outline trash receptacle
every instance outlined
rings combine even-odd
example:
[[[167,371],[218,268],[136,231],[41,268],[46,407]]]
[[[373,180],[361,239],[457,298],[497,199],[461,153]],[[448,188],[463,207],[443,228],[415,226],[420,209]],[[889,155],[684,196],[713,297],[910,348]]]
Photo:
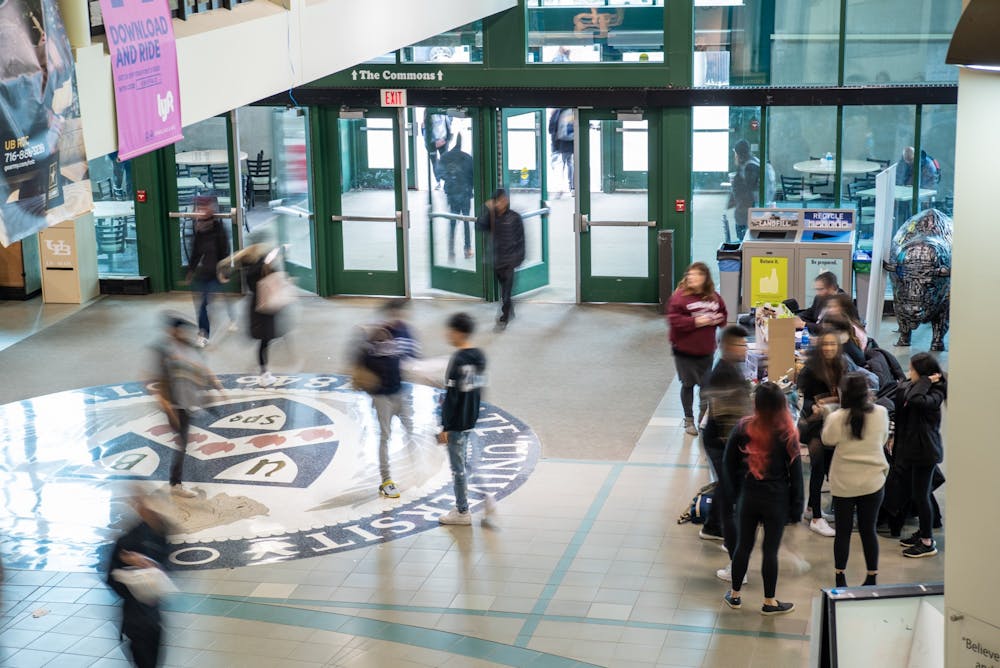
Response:
[[[852,264],[856,294],[856,301],[859,314],[864,320],[868,305],[872,258],[872,239],[859,240],[858,247],[854,250]]]
[[[722,243],[717,252],[717,258],[720,275],[720,292],[723,298],[728,314],[728,322],[736,322],[739,313],[742,257],[742,243]]]

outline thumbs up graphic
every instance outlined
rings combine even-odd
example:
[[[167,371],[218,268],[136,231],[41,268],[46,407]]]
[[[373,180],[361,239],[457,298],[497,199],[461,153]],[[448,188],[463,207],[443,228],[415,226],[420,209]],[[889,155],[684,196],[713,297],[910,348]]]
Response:
[[[776,294],[779,289],[779,280],[776,268],[772,268],[771,274],[768,276],[760,279],[759,292],[763,294]]]

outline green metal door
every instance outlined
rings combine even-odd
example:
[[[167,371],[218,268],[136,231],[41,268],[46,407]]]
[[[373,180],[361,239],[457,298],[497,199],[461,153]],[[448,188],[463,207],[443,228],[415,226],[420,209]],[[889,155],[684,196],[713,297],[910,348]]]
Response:
[[[503,184],[509,195],[511,208],[521,214],[524,223],[526,254],[524,264],[517,270],[513,294],[521,294],[549,285],[549,249],[547,193],[547,173],[545,155],[545,109],[502,109],[502,128],[501,151],[503,163],[502,174]]]
[[[332,205],[334,213],[331,219],[334,254],[332,266],[334,292],[341,294],[402,296],[408,294],[406,275],[406,226],[409,218],[406,207],[404,110],[377,110],[362,112],[342,112],[337,121],[336,144],[339,155],[339,179],[330,185],[336,190]]]
[[[656,276],[656,222],[659,216],[658,199],[647,184],[657,182],[656,152],[649,149],[657,145],[658,117],[646,117],[640,113],[618,114],[614,112],[583,109],[579,113],[578,152],[578,197],[577,228],[580,252],[580,300],[584,302],[624,302],[655,303],[657,299]]]

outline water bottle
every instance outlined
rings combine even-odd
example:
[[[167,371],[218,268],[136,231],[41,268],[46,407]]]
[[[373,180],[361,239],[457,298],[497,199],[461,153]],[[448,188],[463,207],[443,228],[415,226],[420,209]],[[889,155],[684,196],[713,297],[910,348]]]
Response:
[[[833,156],[832,152],[827,152],[825,155],[824,160],[828,162],[828,163],[833,161]]]
[[[808,330],[806,327],[802,332],[801,343],[802,349],[808,349],[809,345],[809,335]]]

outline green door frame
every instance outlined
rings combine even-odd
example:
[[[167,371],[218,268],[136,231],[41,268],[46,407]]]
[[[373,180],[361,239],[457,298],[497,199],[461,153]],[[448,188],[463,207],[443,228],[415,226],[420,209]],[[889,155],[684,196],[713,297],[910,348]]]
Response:
[[[608,110],[580,109],[579,114],[578,152],[579,156],[577,172],[579,184],[577,188],[578,213],[580,302],[611,302],[654,303],[657,298],[657,279],[656,226],[647,228],[647,276],[642,278],[634,277],[592,276],[592,236],[583,223],[583,216],[589,216],[591,211],[590,158],[591,153],[589,125],[591,121],[614,121],[619,129],[616,112]],[[659,157],[660,117],[654,113],[644,114],[644,119],[648,121],[647,149],[648,161],[648,183],[658,183],[660,170]],[[647,188],[647,218],[652,221],[660,221],[661,200],[657,189]],[[609,151],[615,161],[612,166],[615,173],[621,172],[621,151]],[[602,132],[602,146],[607,143]],[[608,172],[606,165],[602,165],[604,172]]]
[[[526,175],[530,185],[537,183],[539,194],[536,211],[547,211],[547,161],[545,108],[503,108],[501,112],[502,128],[501,142],[505,141],[509,132],[508,122],[511,117],[529,114],[534,114],[536,123],[535,154],[536,169]],[[533,218],[538,218],[541,229],[541,237],[540,262],[529,265],[522,265],[516,272],[513,294],[518,295],[549,285],[549,262],[548,213],[536,213],[527,217],[526,228],[534,224]],[[501,152],[503,163],[502,177],[504,188],[511,192],[511,184],[514,179],[521,180],[521,171],[508,163],[509,148],[505,146]],[[534,213],[531,211],[518,211],[523,215]]]

